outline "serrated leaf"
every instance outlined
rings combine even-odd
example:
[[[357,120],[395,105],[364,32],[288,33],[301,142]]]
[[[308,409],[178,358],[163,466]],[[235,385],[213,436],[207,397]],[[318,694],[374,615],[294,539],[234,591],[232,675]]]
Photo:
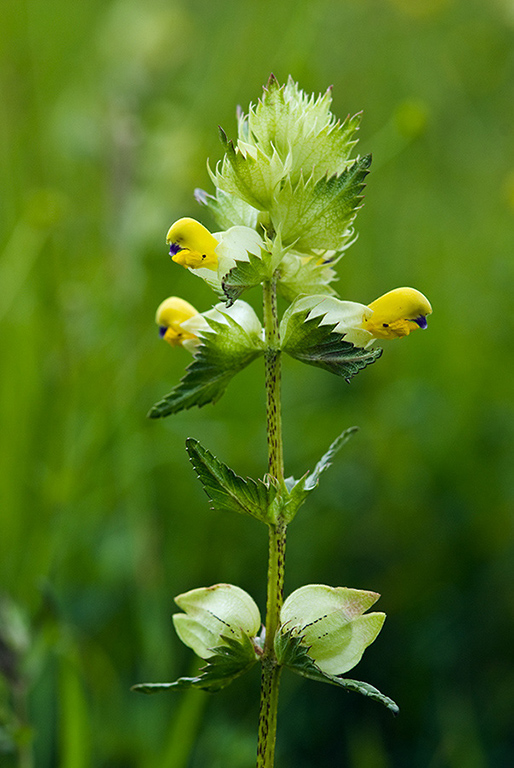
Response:
[[[318,316],[307,319],[310,309],[302,312],[295,313],[293,322],[289,320],[289,333],[283,350],[296,359],[308,364],[322,368],[343,377],[348,381],[361,370],[373,363],[382,355],[382,348],[364,348],[356,347],[345,341],[342,335],[333,331],[337,324],[321,324],[322,316]]]
[[[391,699],[383,694],[373,686],[365,682],[340,677],[323,672],[309,655],[307,647],[302,644],[301,636],[290,630],[283,632],[278,632],[275,639],[275,651],[279,662],[301,676],[317,681],[331,684],[341,688],[359,693],[381,703],[396,715],[399,711],[398,705]]]
[[[274,485],[250,478],[243,479],[206,449],[196,440],[188,438],[186,446],[190,459],[201,483],[215,510],[234,512],[241,514],[247,514],[265,522],[270,522],[269,516],[270,508],[277,494],[277,490]]]
[[[205,206],[210,210],[221,229],[226,230],[234,226],[246,226],[254,229],[257,225],[258,210],[253,207],[240,198],[221,189],[217,188],[215,197],[209,194],[203,190],[199,189],[195,189],[195,198],[200,204]]]
[[[241,261],[225,275],[222,281],[222,287],[225,295],[228,300],[228,306],[231,306],[235,300],[239,298],[244,291],[261,283],[271,277],[268,263],[248,251],[249,262],[245,262]]]
[[[321,474],[331,465],[333,457],[348,440],[358,431],[359,427],[351,427],[341,433],[332,443],[327,451],[316,465],[314,469],[311,473],[307,473],[297,481],[293,478],[287,478],[285,482],[289,493],[287,502],[284,506],[283,516],[287,523],[291,522],[301,506],[313,490],[317,487]]]
[[[236,322],[228,315],[224,315],[227,323],[219,323],[211,319],[209,321],[212,331],[203,333],[200,345],[195,352],[193,362],[187,367],[185,375],[174,389],[151,409],[148,415],[151,418],[161,418],[195,406],[200,407],[210,402],[214,403],[221,397],[233,376],[245,367],[257,357],[263,354],[263,344],[257,341],[255,336],[251,336]]]
[[[312,133],[302,142],[297,142],[294,146],[292,166],[290,176],[293,182],[299,178],[301,173],[307,177],[311,175],[316,180],[328,172],[332,174],[340,174],[350,165],[349,156],[357,141],[352,138],[360,123],[361,113],[352,117],[348,116],[343,122],[333,120],[326,125],[317,133]]]
[[[364,180],[369,171],[371,154],[356,160],[339,175],[325,176],[316,181],[313,176],[304,181],[303,175],[295,185],[288,179],[275,195],[271,212],[271,217],[276,228],[280,228],[284,244],[295,243],[295,249],[301,252],[308,253],[315,249],[329,249],[340,250],[353,235],[350,227],[362,203],[364,184]]]
[[[209,658],[207,664],[200,670],[200,674],[195,677],[182,677],[173,682],[167,683],[143,683],[132,686],[131,690],[147,694],[187,689],[193,687],[212,692],[216,692],[227,686],[236,678],[248,671],[257,661],[256,651],[250,639],[246,635],[241,635],[241,642],[228,636],[222,638],[226,644],[213,649],[213,656]]]
[[[227,138],[223,131],[219,131],[226,150],[226,154],[221,164],[221,171],[219,166],[213,179],[216,186],[231,194],[238,196],[248,204],[261,211],[269,210],[274,191],[284,174],[284,168],[279,155],[275,152],[268,157],[259,147],[244,145],[240,142],[237,148]]]

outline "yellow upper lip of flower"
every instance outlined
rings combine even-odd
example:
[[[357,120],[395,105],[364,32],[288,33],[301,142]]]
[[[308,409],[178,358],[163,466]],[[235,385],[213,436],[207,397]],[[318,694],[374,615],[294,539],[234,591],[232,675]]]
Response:
[[[185,339],[192,339],[196,338],[193,334],[189,333],[180,326],[186,320],[198,314],[197,310],[190,304],[186,301],[176,296],[171,296],[164,300],[159,306],[156,312],[156,322],[159,327],[159,335],[172,346],[177,346],[181,345]]]
[[[370,318],[364,318],[363,327],[373,334],[374,338],[397,338],[408,335],[417,328],[427,329],[426,316],[432,313],[432,307],[427,298],[418,290],[408,287],[394,289],[375,300],[369,306],[373,313]]]
[[[218,243],[216,239],[204,226],[192,218],[185,217],[176,221],[168,230],[166,241],[170,246],[170,255],[173,261],[187,268],[195,269],[205,267],[212,270],[217,268],[218,257],[215,250]]]

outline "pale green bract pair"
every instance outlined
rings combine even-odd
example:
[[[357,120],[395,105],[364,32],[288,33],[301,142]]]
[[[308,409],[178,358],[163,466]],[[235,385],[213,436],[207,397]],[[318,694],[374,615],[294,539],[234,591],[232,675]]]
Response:
[[[378,636],[386,615],[378,612],[365,613],[380,596],[375,592],[314,584],[299,588],[286,599],[280,611],[280,622],[274,638],[273,646],[277,663],[304,677],[331,684],[343,689],[357,692],[383,704],[395,715],[399,710],[395,702],[370,684],[341,676],[357,664],[366,648]],[[213,692],[221,690],[260,661],[264,654],[265,636],[258,607],[248,593],[232,584],[217,584],[207,588],[194,589],[174,598],[184,612],[173,616],[174,625],[181,640],[195,651],[206,663],[195,677],[183,677],[171,683],[148,683],[136,685],[133,689],[148,694],[194,687]]]
[[[280,613],[280,624],[275,645],[279,664],[285,660],[280,655],[281,639],[288,635],[297,638],[319,670],[330,675],[340,675],[352,669],[359,661],[365,649],[377,636],[385,619],[385,613],[365,613],[379,598],[378,593],[341,587],[335,588],[323,585],[306,585],[295,591],[285,600]],[[174,626],[181,640],[199,656],[207,660],[214,655],[219,647],[227,645],[227,638],[241,643],[243,635],[251,640],[257,661],[262,651],[261,618],[257,605],[247,592],[232,584],[217,584],[211,587],[194,589],[176,597],[175,602],[185,612],[173,615]]]

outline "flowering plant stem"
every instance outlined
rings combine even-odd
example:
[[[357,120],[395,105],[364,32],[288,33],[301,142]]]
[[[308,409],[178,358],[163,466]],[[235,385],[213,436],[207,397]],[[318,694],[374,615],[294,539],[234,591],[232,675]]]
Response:
[[[312,470],[298,479],[284,477],[281,413],[281,352],[307,364],[319,367],[348,381],[380,357],[383,350],[371,346],[375,340],[400,338],[427,326],[426,317],[432,310],[427,298],[413,287],[394,288],[368,305],[339,299],[329,284],[337,278],[334,267],[354,238],[353,222],[362,203],[365,178],[369,170],[371,155],[350,159],[360,116],[338,121],[330,111],[330,91],[316,98],[303,93],[291,78],[282,87],[272,75],[258,104],[238,116],[238,141],[230,141],[221,129],[220,137],[227,153],[211,175],[217,188],[214,196],[200,190],[196,198],[210,209],[225,231],[212,234],[199,222],[185,216],[171,225],[166,237],[172,259],[205,280],[224,301],[202,314],[180,297],[170,296],[161,303],[155,315],[161,337],[172,346],[185,346],[194,356],[181,381],[149,411],[153,419],[219,400],[233,376],[261,355],[265,359],[268,471],[264,478],[242,477],[193,438],[186,440],[187,453],[214,510],[248,515],[269,526],[269,552],[266,617],[264,630],[258,605],[248,593],[233,584],[220,583],[190,590],[174,598],[182,612],[172,616],[179,637],[206,662],[197,675],[166,683],[142,683],[133,688],[145,693],[198,687],[213,692],[223,689],[260,660],[262,669],[257,768],[273,768],[280,675],[283,666],[301,676],[357,692],[378,701],[397,714],[397,704],[368,683],[342,677],[354,667],[381,630],[386,614],[368,611],[380,596],[373,591],[316,584],[304,585],[283,600],[286,529],[356,427],[347,428],[332,443]],[[262,284],[264,324],[240,294]],[[278,324],[277,291],[288,305]],[[308,178],[303,175],[307,163],[312,170]]]
[[[281,668],[277,662],[273,642],[279,622],[279,615],[283,600],[283,590],[285,561],[286,523],[279,518],[276,523],[269,525],[269,551],[266,626],[265,642],[262,663],[261,694],[257,757],[257,768],[273,768],[276,733],[278,694]],[[281,419],[281,371],[276,293],[276,280],[271,280],[263,283],[265,342],[266,340],[265,365],[268,458],[268,472],[281,485],[284,480],[283,447]]]

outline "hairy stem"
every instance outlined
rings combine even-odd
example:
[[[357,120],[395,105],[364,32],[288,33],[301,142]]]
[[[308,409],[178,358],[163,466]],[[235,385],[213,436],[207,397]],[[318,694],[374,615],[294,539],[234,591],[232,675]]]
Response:
[[[285,559],[286,525],[281,519],[274,524],[269,524],[269,551],[266,626],[266,635],[262,665],[261,694],[257,759],[257,768],[273,768],[275,747],[279,683],[281,669],[277,662],[274,651],[273,641],[279,622],[279,617],[283,599],[283,590]],[[268,456],[268,473],[282,484],[284,477],[280,392],[281,384],[280,352],[275,280],[263,285],[264,301],[264,319],[266,338],[265,367]]]

